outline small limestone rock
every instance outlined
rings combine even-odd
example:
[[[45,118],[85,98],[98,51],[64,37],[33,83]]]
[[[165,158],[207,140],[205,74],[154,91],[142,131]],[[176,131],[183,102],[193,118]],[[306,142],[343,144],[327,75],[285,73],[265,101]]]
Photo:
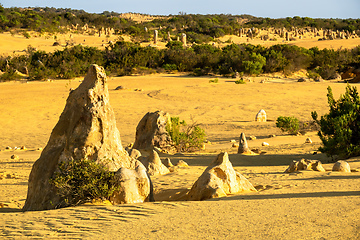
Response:
[[[239,173],[234,170],[226,152],[219,154],[215,160],[210,164],[199,178],[194,184],[188,194],[188,200],[192,200],[199,201],[213,198],[226,196],[229,194],[233,194],[243,192],[252,191],[256,191],[252,184],[244,177]]]
[[[239,146],[239,144],[237,143],[233,143],[232,146],[234,148],[238,148]]]
[[[310,138],[306,138],[305,143],[312,143],[312,140]]]
[[[142,155],[141,152],[136,149],[131,149],[129,152],[129,156],[133,158],[138,160]]]
[[[285,173],[290,173],[303,170],[310,170],[322,172],[325,172],[325,170],[319,160],[314,160],[302,159],[298,161],[296,161],[294,160],[285,171]]]
[[[15,160],[19,160],[19,156],[14,154],[14,155],[11,156],[11,159]]]
[[[162,163],[168,168],[173,167],[174,166],[171,161],[170,158],[166,158],[162,160]]]
[[[351,172],[351,170],[350,166],[346,161],[340,160],[336,162],[333,166],[332,171],[347,172]]]
[[[42,151],[44,149],[40,147],[36,149],[38,150],[36,151]]]
[[[237,140],[233,139],[229,141],[232,143],[236,143],[236,141]]]
[[[262,146],[269,146],[270,144],[266,142],[262,142]]]
[[[261,109],[257,114],[255,118],[255,121],[258,122],[266,122],[266,114],[265,110]]]
[[[245,133],[241,133],[240,137],[238,150],[238,154],[254,154],[249,148],[246,140]]]
[[[259,149],[255,148],[256,149],[251,149],[251,151],[257,154],[261,154],[263,152]]]
[[[306,82],[308,81],[304,78],[300,78],[300,80],[299,78],[297,82]]]
[[[22,147],[19,149],[23,150],[27,150],[28,149],[24,146],[20,146]]]
[[[271,134],[267,137],[272,138],[276,137],[276,135],[272,134]]]
[[[4,149],[8,150],[12,150],[12,147],[8,146]]]
[[[125,90],[126,88],[122,86],[118,86],[114,89],[117,90]]]
[[[176,165],[177,167],[188,168],[189,167],[187,163],[185,161],[181,160],[179,160],[179,161]]]
[[[255,136],[251,136],[250,135],[249,140],[256,140],[256,137]]]
[[[147,170],[149,175],[152,176],[162,175],[166,174],[170,172],[168,168],[162,163],[160,158],[156,151],[152,150],[149,156],[145,158],[141,158],[141,162],[143,163]]]
[[[149,201],[153,201],[152,185],[149,177],[146,172],[146,168],[138,161],[136,161],[136,166],[134,170],[121,167],[115,174],[115,182],[119,184],[119,190],[115,191],[112,197],[109,198],[112,204],[137,203],[147,202]]]

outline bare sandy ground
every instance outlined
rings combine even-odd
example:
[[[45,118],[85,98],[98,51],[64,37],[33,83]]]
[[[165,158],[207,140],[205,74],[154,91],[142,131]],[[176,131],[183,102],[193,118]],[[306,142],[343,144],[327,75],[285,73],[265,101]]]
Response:
[[[182,75],[165,75],[158,75],[109,78],[110,102],[114,110],[124,146],[134,141],[136,127],[141,118],[149,111],[163,110],[188,122],[194,121],[203,124],[211,144],[206,144],[206,150],[190,154],[162,155],[171,159],[174,164],[180,160],[186,161],[190,167],[162,176],[153,178],[156,203],[118,205],[92,204],[48,211],[20,212],[26,198],[28,176],[32,166],[41,153],[40,147],[44,147],[64,107],[70,89],[78,86],[79,79],[68,81],[62,80],[50,82],[7,82],[0,85],[0,238],[21,239],[74,239],[228,239],[358,239],[360,230],[360,172],[342,173],[328,171],[324,173],[305,171],[289,174],[283,173],[291,161],[304,158],[321,160],[327,170],[332,168],[331,159],[322,154],[313,155],[321,143],[314,131],[298,137],[286,135],[274,126],[277,116],[294,116],[302,120],[310,120],[310,112],[316,110],[321,116],[328,111],[326,95],[328,86],[332,86],[335,98],[345,91],[346,84],[330,82],[317,83],[313,82],[298,83],[291,79],[270,78],[268,83],[260,84],[260,78],[255,78],[253,83],[236,85],[232,79],[220,78],[218,83],[209,83],[210,77],[195,78]],[[260,191],[199,202],[180,200],[209,164],[222,151],[227,151],[235,169],[244,175]],[[230,140],[237,139],[242,131],[248,136],[253,135],[258,139],[248,142],[251,148],[259,148],[267,154],[255,156],[238,155]],[[261,109],[265,109],[270,121],[263,123],[254,122],[255,115]],[[352,168],[360,170],[360,158],[353,158],[348,161]],[[17,147],[26,146],[27,150],[5,150],[6,146]],[[307,136],[313,140],[313,144],[304,144]],[[127,89],[115,91],[116,87],[121,85]],[[13,154],[19,155],[19,160],[10,159]],[[270,143],[268,147],[260,146],[263,141]],[[277,137],[268,138],[271,133]]]

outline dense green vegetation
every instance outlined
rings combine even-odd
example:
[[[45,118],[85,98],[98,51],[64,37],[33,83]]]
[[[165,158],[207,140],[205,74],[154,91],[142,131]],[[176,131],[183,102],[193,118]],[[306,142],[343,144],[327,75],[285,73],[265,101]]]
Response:
[[[186,49],[178,42],[174,41],[165,49],[158,49],[150,46],[142,47],[136,43],[119,41],[115,43],[109,43],[105,50],[78,45],[49,53],[42,51],[37,51],[30,46],[27,50],[27,54],[20,56],[6,56],[0,57],[0,71],[6,72],[0,78],[6,80],[16,79],[20,77],[15,70],[25,73],[28,72],[29,80],[34,80],[64,78],[68,79],[84,75],[90,64],[95,63],[104,67],[108,74],[121,76],[138,73],[142,74],[155,72],[168,71],[192,72],[196,75],[219,74],[226,76],[233,76],[237,71],[241,74],[254,75],[261,73],[283,72],[287,74],[302,69],[308,70],[310,75],[319,75],[326,79],[332,79],[337,72],[344,71],[351,66],[360,66],[360,46],[351,50],[345,49],[333,50],[313,48],[309,49],[287,45],[275,45],[268,48],[259,45],[255,46],[250,44],[231,44],[223,48],[219,48],[208,44],[195,45]]]
[[[119,41],[109,44],[105,50],[89,47],[79,46],[70,46],[61,50],[50,53],[39,51],[29,46],[26,56],[0,56],[0,70],[6,73],[1,75],[0,80],[8,80],[21,78],[17,71],[28,74],[30,80],[38,80],[50,78],[71,78],[81,76],[85,74],[89,65],[95,63],[104,66],[108,74],[116,75],[143,74],[164,71],[172,71],[191,72],[197,76],[212,74],[220,74],[224,76],[233,76],[237,71],[241,75],[257,75],[261,73],[283,72],[287,74],[302,69],[308,70],[310,76],[331,79],[339,72],[344,71],[351,66],[359,67],[360,61],[360,47],[350,50],[343,49],[337,50],[320,50],[316,48],[307,49],[288,45],[275,45],[269,48],[247,44],[231,44],[223,48],[219,48],[207,43],[227,34],[237,34],[239,28],[250,27],[266,28],[271,27],[285,27],[289,29],[293,27],[313,27],[337,30],[360,30],[360,19],[316,19],[295,17],[291,18],[277,19],[259,18],[247,15],[202,15],[186,14],[172,15],[140,23],[119,17],[119,13],[111,12],[104,12],[100,14],[87,13],[81,10],[46,8],[3,8],[0,3],[0,31],[21,31],[25,37],[31,37],[26,31],[32,30],[42,33],[54,33],[68,31],[66,26],[79,26],[71,31],[84,31],[80,28],[86,24],[92,29],[100,29],[104,27],[110,27],[115,29],[115,33],[119,35]],[[171,33],[172,41],[167,44],[167,48],[162,50],[152,47],[141,47],[139,43],[145,41],[150,41],[152,33],[145,30],[158,29],[159,39],[167,39],[167,32]],[[188,42],[195,43],[188,47],[183,47],[182,43],[175,40],[182,33],[186,33]],[[134,42],[122,42],[120,34],[129,34]]]
[[[356,87],[350,87],[349,84],[346,88],[345,94],[341,95],[339,99],[335,100],[332,93],[332,90],[329,86],[327,95],[329,107],[329,112],[323,116],[322,115],[319,121],[317,112],[312,112],[312,117],[320,126],[319,136],[323,143],[323,147],[320,147],[319,150],[331,156],[337,156],[347,158],[360,155],[360,98]]]

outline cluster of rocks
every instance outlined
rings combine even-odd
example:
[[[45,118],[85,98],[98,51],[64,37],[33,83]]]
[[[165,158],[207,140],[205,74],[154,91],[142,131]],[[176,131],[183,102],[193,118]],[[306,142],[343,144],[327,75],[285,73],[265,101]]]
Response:
[[[322,165],[321,161],[317,160],[302,159],[297,161],[293,160],[285,171],[285,173],[290,173],[305,170],[310,170],[314,171],[325,172],[326,171]],[[333,165],[332,171],[347,172],[351,172],[351,170],[350,166],[346,161],[340,160]]]
[[[113,35],[115,32],[114,28],[107,27],[105,28],[103,27],[99,29],[98,30],[95,26],[89,27],[88,24],[84,24],[84,26],[80,26],[79,24],[72,24],[71,26],[67,26],[66,29],[69,31],[73,31],[73,32],[77,31],[81,31],[85,33],[93,33],[98,34],[99,37],[103,36],[101,35],[109,36]]]
[[[169,115],[161,111],[146,114],[137,125],[135,143],[128,153],[122,146],[119,132],[116,126],[115,115],[110,105],[106,74],[103,68],[96,65],[91,65],[87,75],[78,88],[70,92],[64,109],[57,123],[52,132],[48,142],[37,161],[33,165],[29,178],[27,198],[23,210],[43,210],[69,206],[66,200],[70,196],[60,195],[55,185],[51,183],[51,179],[61,171],[59,167],[61,163],[66,163],[72,161],[81,161],[87,159],[103,166],[109,171],[114,173],[115,186],[119,188],[113,194],[110,199],[113,204],[134,203],[154,201],[153,188],[150,176],[162,175],[188,166],[183,160],[174,166],[169,159],[165,159],[163,164],[158,153],[174,151],[174,147],[170,137],[166,130],[166,124],[169,119]],[[227,195],[243,191],[256,191],[250,183],[242,176],[234,171],[226,153],[222,153],[217,158],[205,171],[194,185],[189,194],[189,200],[200,200]]]
[[[360,30],[348,31],[338,31],[340,30],[334,31],[330,29],[320,29],[308,27],[302,28],[291,27],[291,29],[284,28],[278,28],[260,29],[254,27],[250,28],[240,28],[237,35],[240,37],[247,37],[248,39],[252,39],[258,36],[262,40],[266,41],[269,40],[276,40],[271,38],[272,34],[274,37],[283,38],[287,41],[294,41],[297,39],[301,39],[307,35],[311,37],[319,37],[319,40],[326,40],[343,39],[358,38],[360,35]],[[262,34],[263,31],[264,33],[266,29],[266,33]]]
[[[5,150],[26,150],[28,149],[24,146],[19,147],[15,146],[16,147],[7,146],[6,145]]]

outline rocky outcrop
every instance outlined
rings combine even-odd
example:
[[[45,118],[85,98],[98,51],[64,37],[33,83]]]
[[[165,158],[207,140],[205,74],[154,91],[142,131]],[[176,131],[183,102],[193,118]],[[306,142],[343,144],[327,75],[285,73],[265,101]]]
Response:
[[[340,160],[336,162],[333,166],[332,171],[347,172],[351,172],[351,170],[350,166],[346,161]]]
[[[256,191],[252,184],[244,177],[239,173],[235,172],[230,161],[229,162],[228,154],[225,152],[219,154],[215,160],[210,164],[199,178],[194,184],[188,194],[188,200],[203,200],[220,197],[227,196],[228,194],[232,194],[249,191]]]
[[[152,184],[150,179],[147,174],[146,169],[139,161],[136,161],[136,165],[135,169],[129,169],[122,167],[115,173],[115,182],[119,184],[119,190],[115,191],[112,197],[110,197],[111,204],[135,203],[139,203],[151,201],[154,201],[152,189]]]
[[[50,138],[40,157],[33,165],[29,178],[27,198],[23,210],[42,210],[55,208],[64,200],[57,193],[56,189],[49,181],[59,169],[59,164],[63,162],[76,161],[80,161],[83,159],[88,159],[104,166],[110,171],[116,172],[120,168],[135,169],[135,160],[131,158],[121,145],[120,134],[116,126],[115,117],[112,107],[110,106],[106,75],[103,68],[96,65],[91,65],[85,78],[78,88],[70,93],[63,111],[58,122],[52,131]]]
[[[260,122],[266,122],[267,118],[266,119],[266,114],[265,110],[261,109],[257,114],[255,118],[255,121]]]
[[[147,157],[142,157],[140,160],[147,170],[149,175],[152,176],[162,175],[166,174],[170,172],[168,168],[163,164],[159,156],[155,150],[153,150],[149,153],[151,154]]]
[[[240,135],[238,151],[238,154],[248,154],[246,155],[251,154],[249,155],[255,154],[249,149],[246,138],[244,133],[241,133]]]
[[[314,160],[302,159],[298,161],[296,161],[294,160],[285,171],[285,173],[290,173],[303,170],[310,170],[322,172],[325,172],[325,170],[319,160]]]
[[[175,150],[174,145],[169,134],[166,129],[166,125],[170,122],[170,115],[161,111],[154,112],[148,112],[140,121],[136,129],[136,133],[135,142],[133,148],[138,149],[153,149],[156,147],[166,152],[174,152]]]

